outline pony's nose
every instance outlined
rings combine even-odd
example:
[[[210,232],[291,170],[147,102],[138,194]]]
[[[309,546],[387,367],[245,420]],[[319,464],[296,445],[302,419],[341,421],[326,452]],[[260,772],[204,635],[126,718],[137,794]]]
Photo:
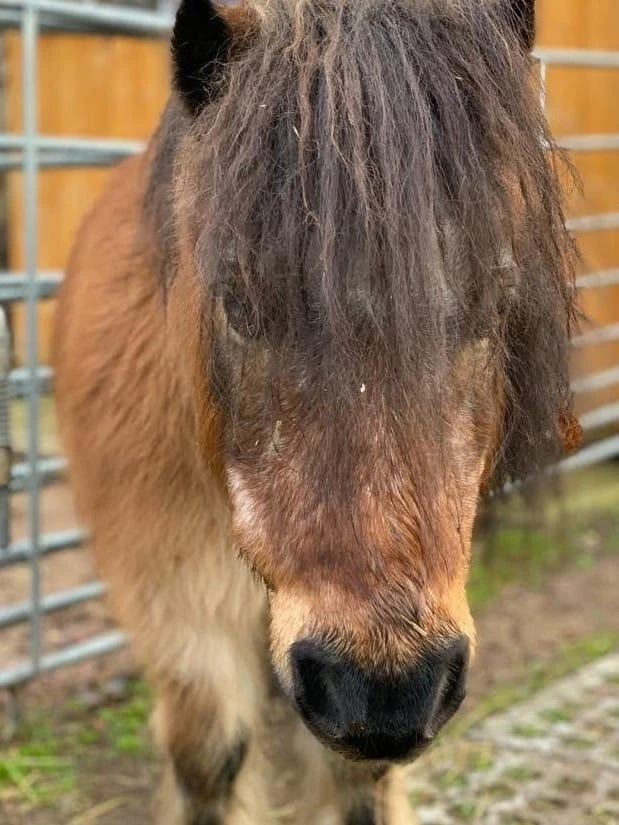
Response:
[[[469,653],[468,640],[462,636],[441,647],[427,652],[406,672],[397,676],[373,676],[328,648],[310,640],[297,641],[291,648],[291,660],[294,683],[294,697],[299,710],[309,728],[327,745],[354,759],[399,760],[415,755],[428,745],[438,731],[456,711],[464,699]]]

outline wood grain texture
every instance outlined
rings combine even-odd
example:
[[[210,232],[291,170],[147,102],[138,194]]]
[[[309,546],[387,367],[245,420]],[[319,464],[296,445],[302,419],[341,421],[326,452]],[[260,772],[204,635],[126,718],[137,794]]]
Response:
[[[548,73],[548,113],[554,133],[558,138],[579,134],[619,133],[619,108],[617,104],[619,85],[619,69],[551,67]],[[538,42],[540,46],[615,50],[619,50],[619,4],[614,0],[538,0]],[[573,159],[582,181],[583,193],[572,192],[569,199],[571,216],[592,215],[602,212],[619,212],[619,151],[573,153]],[[583,270],[592,271],[619,267],[619,230],[609,230],[576,234],[583,257]],[[581,304],[588,318],[584,329],[619,322],[619,287],[583,290]],[[592,346],[579,352],[574,362],[574,372],[578,375],[608,369],[619,364],[619,343]],[[604,404],[619,400],[619,385],[609,389],[589,394],[579,399],[578,407],[580,411],[590,410]]]
[[[39,87],[39,119],[42,134],[121,138],[146,138],[153,128],[167,95],[169,62],[166,42],[141,39],[73,34],[48,34],[40,38]],[[619,133],[619,108],[616,104],[619,70],[553,67],[548,71],[548,114],[557,137],[579,134]],[[44,171],[39,180],[40,267],[63,268],[79,221],[101,189],[109,171],[86,169]],[[616,0],[538,0],[538,45],[619,50],[619,6]],[[570,192],[569,203],[572,216],[619,211],[619,152],[586,152],[574,154],[574,162],[582,180],[584,193]],[[619,230],[577,234],[586,271],[619,267]],[[6,116],[9,131],[18,132],[21,127],[21,79],[19,34],[5,34],[7,85]],[[19,268],[23,262],[23,204],[21,175],[9,174],[8,246],[10,268]],[[587,289],[581,301],[591,325],[619,322],[619,289]],[[603,344],[578,353],[574,368],[576,374],[603,369],[619,363],[619,344]],[[40,357],[47,362],[54,305],[41,306]],[[25,353],[25,321],[22,308],[16,307],[14,316],[15,346],[19,362]],[[580,409],[589,409],[609,400],[619,400],[619,387],[582,398]]]
[[[46,34],[40,38],[38,77],[38,119],[41,134],[91,138],[146,139],[154,128],[168,92],[169,63],[167,42],[143,39],[73,34]],[[39,178],[39,267],[46,269],[64,268],[79,223],[104,186],[110,170],[74,168],[42,171]],[[6,52],[6,121],[8,132],[20,133],[22,124],[21,47],[19,33],[11,32],[4,35]],[[23,265],[23,190],[21,173],[11,172],[8,176],[8,268],[19,270]],[[48,302],[40,307],[40,359],[48,362],[51,327],[53,323],[54,305]],[[13,319],[15,356],[21,364],[25,356],[25,316],[23,307],[15,306]]]

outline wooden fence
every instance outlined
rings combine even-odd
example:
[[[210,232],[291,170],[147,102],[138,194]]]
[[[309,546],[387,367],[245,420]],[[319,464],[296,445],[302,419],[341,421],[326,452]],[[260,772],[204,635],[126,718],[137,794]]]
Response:
[[[144,139],[152,130],[166,98],[168,83],[167,44],[153,40],[79,34],[44,34],[41,39],[39,70],[39,121],[42,134]],[[547,72],[547,103],[550,120],[557,138],[590,134],[619,134],[619,69],[552,67]],[[78,223],[101,189],[108,172],[102,169],[55,169],[40,172],[40,268],[61,269],[65,263]],[[538,0],[538,42],[540,46],[619,50],[619,0]],[[584,196],[573,192],[570,199],[572,217],[619,211],[619,151],[582,151],[573,155],[584,184]],[[587,272],[619,268],[619,230],[610,229],[576,233]],[[5,34],[6,74],[5,120],[9,131],[20,131],[21,116],[19,35]],[[22,189],[19,172],[8,174],[8,268],[18,270],[23,263]],[[582,304],[593,325],[606,325],[619,322],[619,285],[582,291]],[[579,352],[575,361],[575,375],[604,370],[619,364],[619,342],[595,345]],[[43,364],[48,361],[53,305],[41,306],[40,357]],[[590,409],[619,399],[619,384],[583,396],[580,409]],[[21,308],[15,307],[13,322],[17,360],[24,355],[25,325]]]
[[[146,139],[154,128],[167,96],[169,67],[167,44],[145,39],[101,35],[64,33],[41,35],[38,72],[38,116],[41,135],[127,139]],[[43,169],[39,179],[39,265],[41,269],[62,269],[65,265],[79,223],[104,186],[109,171],[105,169]],[[12,172],[8,174],[7,225],[8,269],[17,271],[23,267],[23,190],[20,172]],[[6,73],[6,121],[8,132],[19,132],[21,128],[21,47],[19,33],[11,32],[5,35]],[[48,364],[54,305],[48,302],[40,307],[40,361]],[[15,306],[13,312],[14,349],[18,363],[25,357],[26,324],[23,307]]]

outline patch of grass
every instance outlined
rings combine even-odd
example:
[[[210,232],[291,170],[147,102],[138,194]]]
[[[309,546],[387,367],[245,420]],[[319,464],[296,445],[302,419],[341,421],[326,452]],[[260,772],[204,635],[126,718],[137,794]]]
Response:
[[[480,520],[474,543],[473,560],[468,588],[469,600],[473,609],[479,609],[495,598],[505,585],[515,582],[534,588],[540,586],[551,571],[568,563],[584,570],[592,568],[601,554],[619,553],[619,520],[616,503],[619,498],[619,474],[615,466],[603,466],[567,475],[561,482],[561,489],[556,492],[546,491],[537,511],[519,495],[511,495],[491,505],[486,504],[482,509],[488,518]]]
[[[531,810],[541,813],[550,813],[568,806],[569,804],[569,800],[559,796],[552,798],[538,798],[533,800],[529,803]]]
[[[616,825],[616,810],[603,804],[595,807],[592,813],[594,818],[594,822],[600,825]]]
[[[563,742],[568,747],[579,750],[589,750],[595,745],[595,741],[587,737],[579,736],[571,736],[564,739]]]
[[[54,735],[51,727],[47,724],[41,724],[24,731],[24,740],[0,750],[0,800],[4,796],[16,797],[26,804],[44,804],[56,796],[70,791],[74,788],[75,774],[73,759],[69,758],[60,738]]]
[[[582,793],[591,791],[593,787],[592,783],[588,780],[575,777],[565,777],[558,782],[555,786],[556,790],[560,792]]]
[[[479,609],[492,600],[503,587],[511,582],[518,581],[531,586],[539,586],[543,578],[543,572],[551,565],[556,564],[559,555],[557,542],[544,532],[524,526],[520,527],[505,526],[499,528],[492,538],[487,540],[492,542],[491,548],[488,552],[481,548],[479,540],[474,551],[474,558],[467,588],[470,604],[473,609]]]
[[[438,787],[444,790],[450,789],[454,787],[465,787],[468,781],[466,773],[467,772],[456,769],[442,770],[435,778],[435,781]]]
[[[536,738],[544,735],[544,729],[534,724],[517,724],[512,726],[511,731],[513,734],[522,738]]]
[[[94,730],[102,732],[109,747],[121,754],[128,754],[136,756],[147,756],[148,752],[147,726],[151,705],[150,695],[146,686],[142,681],[136,680],[132,686],[132,694],[129,700],[118,704],[100,709],[97,714]]]
[[[477,802],[471,801],[465,801],[459,803],[452,807],[451,811],[454,816],[457,817],[459,822],[472,822],[478,812],[478,806]]]
[[[484,797],[493,801],[513,799],[514,794],[514,790],[507,782],[496,781],[484,788],[483,793]]]
[[[519,782],[531,781],[539,778],[540,774],[534,769],[525,764],[520,765],[516,765],[507,769],[503,773],[503,777]]]
[[[572,716],[567,708],[551,708],[540,712],[540,718],[552,724],[569,722]]]
[[[25,806],[52,804],[61,797],[77,790],[80,774],[92,769],[93,763],[110,762],[128,756],[144,761],[150,758],[151,753],[148,741],[147,724],[150,708],[150,696],[143,682],[137,680],[129,685],[129,696],[125,701],[95,710],[89,709],[75,700],[68,702],[60,713],[29,714],[29,722],[21,731],[17,740],[0,750],[0,805],[3,799],[11,799]]]
[[[100,734],[96,731],[91,728],[87,727],[83,729],[76,732],[76,740],[79,745],[84,745],[86,746],[96,744],[100,739]]]
[[[614,511],[619,497],[619,475],[616,464],[609,462],[568,474],[562,478],[561,489],[562,499],[550,499],[548,503],[549,515],[561,517],[566,513],[579,513],[586,517]]]
[[[475,753],[469,758],[468,765],[468,770],[472,772],[477,771],[484,771],[489,769],[493,764],[495,760],[495,756],[493,751],[490,747]]]

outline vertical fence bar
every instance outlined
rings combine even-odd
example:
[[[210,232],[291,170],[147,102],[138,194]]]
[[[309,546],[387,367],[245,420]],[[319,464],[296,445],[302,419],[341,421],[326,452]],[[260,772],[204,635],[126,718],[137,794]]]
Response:
[[[547,95],[547,63],[540,59],[539,68],[540,92],[540,102],[543,110],[546,112]]]
[[[0,307],[0,557],[2,553],[2,548],[8,547],[10,540],[10,490],[11,458],[10,422],[10,404],[9,377],[11,366],[11,353],[10,338],[6,316],[4,308]]]
[[[38,357],[38,301],[37,278],[38,234],[38,155],[36,143],[37,125],[38,13],[35,5],[26,0],[24,7],[21,27],[22,39],[22,82],[24,153],[24,260],[27,279],[26,288],[27,316],[27,369],[29,374],[28,403],[28,436],[27,459],[30,470],[28,489],[28,522],[31,551],[30,565],[32,612],[30,622],[31,659],[34,673],[39,673],[41,654],[41,618],[40,609],[41,587],[39,555],[40,541],[39,481],[38,472],[39,434],[39,388],[37,379]]]

